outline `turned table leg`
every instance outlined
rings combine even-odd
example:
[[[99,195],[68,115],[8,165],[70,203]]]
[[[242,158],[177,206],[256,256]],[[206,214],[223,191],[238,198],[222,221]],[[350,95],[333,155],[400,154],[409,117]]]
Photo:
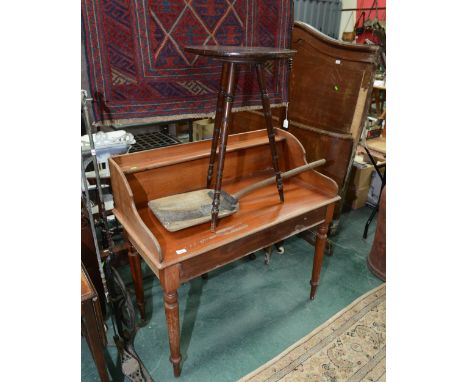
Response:
[[[168,292],[164,291],[164,300],[166,319],[167,323],[169,340],[170,352],[170,361],[172,362],[174,375],[176,377],[180,376],[181,371],[180,336],[179,313],[178,296],[177,291],[172,291]]]
[[[168,331],[168,335],[170,351],[170,360],[173,365],[174,376],[179,377],[181,373],[180,335],[179,312],[178,295],[177,291],[180,286],[179,264],[162,270],[159,275],[162,288],[164,292],[163,296],[166,320]]]
[[[225,156],[228,136],[228,130],[231,120],[231,113],[234,100],[236,81],[236,64],[231,62],[228,65],[227,86],[223,106],[223,111],[221,119],[220,144],[219,155],[215,190],[213,198],[212,211],[211,231],[215,231],[217,224],[219,210],[221,186],[222,182],[223,173]]]
[[[273,126],[272,117],[269,98],[266,88],[265,80],[264,75],[263,64],[260,63],[256,64],[257,77],[262,99],[263,110],[266,123],[270,147],[272,158],[273,165],[276,177],[276,182],[279,195],[281,202],[284,202],[283,184],[278,162],[278,156],[276,148],[275,139],[275,135]]]
[[[143,280],[141,266],[141,259],[139,255],[132,245],[129,243],[128,256],[129,262],[133,281],[135,290],[137,304],[140,314],[142,320],[146,320],[146,314],[144,298]]]
[[[320,272],[321,270],[324,252],[327,240],[328,223],[324,222],[319,226],[316,237],[315,246],[315,252],[314,257],[312,274],[312,278],[310,282],[311,286],[310,299],[314,299],[319,283]]]
[[[221,77],[220,82],[220,90],[219,90],[214,124],[214,128],[211,147],[210,160],[208,169],[207,182],[207,188],[210,188],[214,169],[214,163],[216,158],[216,154],[218,146],[223,108],[225,100],[229,66],[228,63],[224,63],[223,65]]]

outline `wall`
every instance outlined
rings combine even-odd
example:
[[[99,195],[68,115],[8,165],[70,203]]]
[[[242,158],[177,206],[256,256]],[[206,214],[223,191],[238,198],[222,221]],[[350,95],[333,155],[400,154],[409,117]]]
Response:
[[[294,0],[294,16],[295,20],[304,22],[314,27],[323,33],[334,38],[339,38],[339,29],[341,14],[341,0]]]
[[[342,34],[345,30],[347,33],[352,31],[356,22],[356,19],[362,11],[348,11],[346,12],[342,12],[340,27],[339,32],[339,39],[341,39]],[[369,8],[373,6],[374,0],[342,0],[342,9],[351,8]],[[378,10],[378,16],[379,20],[386,20],[386,10]],[[365,18],[374,19],[376,12],[374,11],[365,11]],[[378,0],[378,7],[386,7],[386,0]]]
[[[342,12],[339,33],[339,38],[341,41],[341,36],[344,31],[349,32],[353,31],[356,20],[356,11],[348,11],[346,12]],[[357,6],[357,0],[342,0],[342,9],[351,8],[356,8]]]

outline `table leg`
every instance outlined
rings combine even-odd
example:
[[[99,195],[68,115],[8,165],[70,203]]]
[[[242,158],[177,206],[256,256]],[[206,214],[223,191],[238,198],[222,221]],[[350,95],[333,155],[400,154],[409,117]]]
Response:
[[[207,188],[210,188],[214,167],[220,132],[220,128],[223,110],[224,103],[226,94],[226,90],[228,75],[228,71],[229,67],[228,63],[223,63],[222,72],[220,82],[220,89],[218,95],[217,105],[214,124],[214,129],[213,133],[211,151],[210,156],[210,160],[208,169],[207,182]]]
[[[327,240],[328,222],[323,222],[319,227],[317,231],[315,243],[315,252],[314,257],[312,274],[311,285],[310,300],[314,299],[319,283],[320,272],[321,270],[324,252]]]
[[[180,376],[181,371],[180,336],[179,311],[178,296],[177,291],[172,291],[168,292],[164,291],[164,300],[166,319],[167,323],[169,340],[170,352],[170,361],[172,362],[174,375],[176,377]]]
[[[231,120],[231,113],[234,100],[236,82],[236,64],[231,62],[228,65],[228,82],[226,90],[226,93],[223,105],[223,110],[221,122],[219,158],[218,163],[216,183],[213,200],[212,209],[211,231],[215,232],[219,211],[220,195],[222,180],[227,142],[228,134],[228,130]]]
[[[257,78],[261,93],[264,115],[266,122],[268,135],[272,157],[273,165],[276,177],[276,182],[279,195],[281,202],[284,202],[283,184],[279,168],[278,161],[278,156],[276,148],[275,139],[275,135],[273,126],[272,117],[269,98],[266,88],[264,76],[263,64],[260,63],[256,64]]]
[[[189,142],[193,142],[193,121],[191,118],[188,122],[189,138]]]
[[[103,323],[98,321],[92,299],[82,303],[82,325],[84,334],[98,371],[99,376],[102,382],[109,382],[103,348],[104,344],[102,338],[102,333],[99,329],[99,325]],[[96,310],[100,308],[97,305]]]
[[[137,305],[139,309],[140,315],[142,320],[146,320],[146,315],[144,297],[143,280],[141,266],[141,259],[139,255],[132,245],[129,243],[128,256],[129,262],[133,281],[135,290]]]
[[[180,286],[180,267],[177,265],[162,269],[159,275],[163,294],[165,313],[167,326],[170,351],[170,360],[173,365],[174,376],[179,378],[181,371],[180,335],[179,312],[178,295],[177,291]]]

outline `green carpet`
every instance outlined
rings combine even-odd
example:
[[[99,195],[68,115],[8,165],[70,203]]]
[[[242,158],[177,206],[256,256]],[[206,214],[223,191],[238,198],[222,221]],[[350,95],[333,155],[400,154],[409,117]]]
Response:
[[[243,259],[210,273],[208,280],[195,279],[179,288],[181,332],[181,350],[183,359],[182,376],[178,379],[174,379],[169,359],[169,352],[161,289],[158,280],[154,277],[145,278],[145,292],[147,312],[150,318],[148,324],[139,330],[135,342],[136,350],[155,381],[235,381],[277,355],[363,294],[379,285],[381,281],[371,274],[366,265],[366,259],[374,237],[376,217],[371,225],[367,240],[362,239],[363,228],[371,210],[366,207],[343,214],[339,234],[332,238],[335,247],[333,256],[324,259],[318,291],[314,301],[308,301],[313,254],[313,247],[299,238],[292,238],[286,241],[284,255],[278,255],[274,250],[269,267],[263,264],[263,253],[258,252],[255,260]],[[100,381],[86,342],[82,338],[81,363],[82,381]],[[115,368],[117,355],[115,347],[109,346],[107,351],[110,375],[113,381],[124,380]],[[122,276],[129,281],[129,273],[127,268]],[[144,275],[150,275],[151,271],[145,266]],[[111,328],[108,332],[110,340],[112,333]]]

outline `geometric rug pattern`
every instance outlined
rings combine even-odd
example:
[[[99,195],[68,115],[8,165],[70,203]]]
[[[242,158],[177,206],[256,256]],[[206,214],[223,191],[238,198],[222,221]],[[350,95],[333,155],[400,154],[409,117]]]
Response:
[[[113,125],[181,119],[214,114],[222,65],[218,61],[184,52],[184,47],[188,45],[214,45],[255,46],[289,48],[293,19],[291,0],[82,0],[82,16],[88,74],[96,122]],[[235,108],[258,108],[261,104],[254,68],[242,64],[236,94]],[[267,63],[266,83],[272,104],[284,104],[287,100],[288,62],[283,62]]]

